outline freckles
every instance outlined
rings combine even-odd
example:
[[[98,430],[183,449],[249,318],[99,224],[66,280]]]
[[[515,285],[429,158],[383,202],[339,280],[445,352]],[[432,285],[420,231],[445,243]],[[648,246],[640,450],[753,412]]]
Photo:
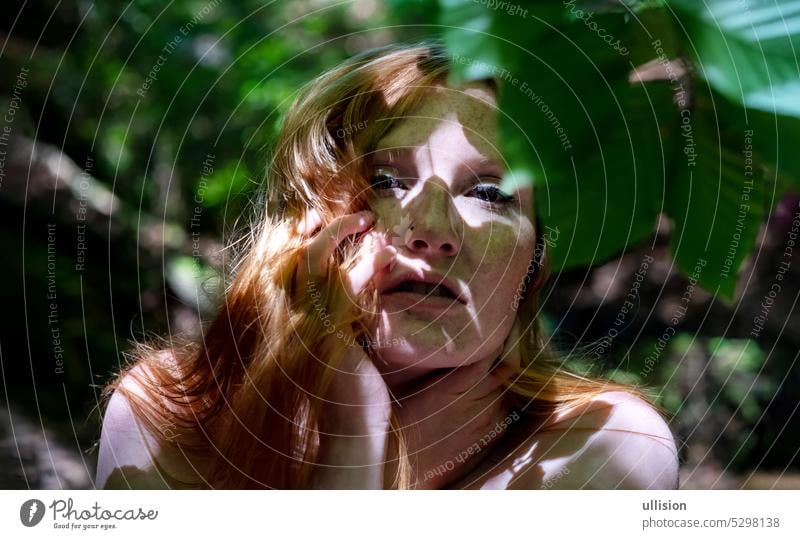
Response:
[[[375,228],[386,224],[391,225],[393,221],[399,213],[397,206],[396,201],[386,197],[380,197],[375,199],[370,209],[373,213],[375,217]]]
[[[514,273],[513,268],[516,259],[522,255],[518,248],[516,253],[514,247],[514,238],[504,233],[495,232],[475,242],[470,250],[471,256],[475,263],[471,277],[478,282],[484,281],[493,285],[497,284],[497,279],[503,278]]]
[[[441,113],[435,110],[430,112],[426,107],[417,112],[420,117],[409,117],[404,119],[387,135],[381,140],[381,146],[389,149],[423,145],[428,139],[430,135],[436,128],[440,120]]]
[[[475,267],[475,273],[488,280],[503,279],[517,280],[517,275],[521,279],[529,264],[534,252],[534,244],[533,225],[527,221],[523,221],[512,226],[487,226],[485,231],[467,241],[472,245],[468,249],[475,262],[480,267]]]
[[[532,230],[527,230],[519,228],[517,224],[509,226],[504,224],[495,225],[487,224],[484,231],[481,232],[481,237],[475,241],[475,245],[479,245],[482,251],[486,256],[499,257],[507,263],[511,257],[522,256],[522,254],[533,248],[533,237]]]
[[[494,118],[493,111],[484,106],[477,105],[473,103],[469,103],[465,108],[467,109],[463,112],[465,119],[468,119],[469,123],[482,128],[482,130],[477,132],[483,133],[492,132],[485,127],[489,126],[493,126]]]

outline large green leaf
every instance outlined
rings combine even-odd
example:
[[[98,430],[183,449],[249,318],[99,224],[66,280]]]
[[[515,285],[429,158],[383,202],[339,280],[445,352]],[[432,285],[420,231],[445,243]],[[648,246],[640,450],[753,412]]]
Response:
[[[795,1],[773,0],[669,0],[669,4],[675,9],[686,34],[685,50],[697,61],[698,74],[707,80],[713,88],[729,98],[751,108],[800,118],[800,67],[798,56],[800,52],[800,3]]]
[[[590,27],[581,14],[560,4],[532,8],[524,15],[492,10],[471,1],[445,0],[444,23],[449,27],[445,38],[462,78],[473,79],[495,73],[502,81],[500,104],[502,112],[500,127],[504,153],[515,176],[532,180],[536,186],[538,211],[546,225],[558,229],[558,240],[551,252],[553,267],[559,269],[602,262],[650,235],[663,198],[666,156],[672,153],[661,138],[675,123],[669,88],[665,85],[630,84],[627,77],[634,66],[653,57],[650,34],[665,24],[662,11],[648,10],[633,18],[623,13],[593,13]],[[625,44],[625,55],[617,42]]]
[[[707,86],[696,87],[695,102],[690,122],[686,122],[676,160],[677,165],[674,179],[667,184],[666,211],[674,222],[675,230],[672,236],[672,251],[678,268],[708,290],[729,301],[734,295],[737,274],[745,258],[753,249],[760,226],[766,213],[774,202],[773,183],[766,175],[758,160],[752,155],[753,135],[748,131],[739,132],[720,130],[715,105],[721,98]]]
[[[792,117],[744,107],[740,104],[717,94],[714,103],[716,120],[722,131],[744,134],[747,130],[752,133],[752,145],[756,160],[761,164],[772,169],[771,175],[777,173],[782,180],[800,185],[800,154],[797,150],[800,139],[800,118]]]

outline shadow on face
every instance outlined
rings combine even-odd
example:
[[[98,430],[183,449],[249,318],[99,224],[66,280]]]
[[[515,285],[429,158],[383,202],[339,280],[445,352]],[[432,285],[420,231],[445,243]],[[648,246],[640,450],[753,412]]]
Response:
[[[384,376],[401,380],[413,379],[433,369],[457,367],[479,361],[499,352],[512,327],[516,313],[514,301],[533,256],[536,235],[532,221],[532,194],[529,186],[508,192],[502,180],[506,169],[497,142],[497,110],[493,91],[479,82],[456,88],[436,87],[413,113],[404,118],[378,142],[377,149],[367,157],[375,199],[373,207],[378,222],[368,241],[396,246],[398,250],[397,265],[376,275],[375,280],[380,294],[378,320],[374,342]]]

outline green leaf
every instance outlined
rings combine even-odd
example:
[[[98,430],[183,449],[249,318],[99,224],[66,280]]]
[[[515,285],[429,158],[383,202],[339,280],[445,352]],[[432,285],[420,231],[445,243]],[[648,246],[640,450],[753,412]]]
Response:
[[[682,142],[678,152],[678,164],[676,176],[667,186],[665,208],[676,227],[671,239],[672,252],[677,265],[681,271],[712,293],[717,292],[724,300],[733,300],[737,273],[746,257],[754,247],[758,231],[771,202],[773,186],[756,162],[747,158],[745,153],[752,143],[748,133],[720,134],[714,125],[715,111],[711,99],[710,88],[696,91],[694,112],[682,126]]]
[[[495,12],[475,2],[464,0],[440,0],[441,23],[445,28],[443,40],[451,57],[452,70],[450,84],[490,77],[496,68],[507,69],[514,57],[504,55],[506,46],[500,34],[495,34]],[[514,30],[510,29],[509,34],[513,34]]]
[[[800,153],[797,148],[800,137],[800,118],[796,118],[753,109],[748,109],[719,95],[714,95],[714,106],[720,127],[723,132],[740,133],[752,131],[752,145],[754,157],[759,164],[776,170],[788,181],[800,186]],[[781,192],[775,194],[780,197]]]
[[[628,21],[626,12],[596,13],[559,3],[529,9],[525,14],[509,15],[471,1],[443,0],[444,24],[450,26],[445,38],[458,72],[457,81],[494,75],[501,80],[500,103],[501,112],[500,129],[503,151],[516,184],[529,180],[536,185],[537,211],[545,224],[558,231],[558,239],[549,251],[554,270],[603,262],[651,235],[663,196],[666,156],[672,151],[662,138],[675,122],[670,89],[664,85],[646,85],[628,82],[629,73],[635,65],[652,57],[651,35],[657,28],[666,34],[670,29],[662,12],[642,11],[634,21]]]
[[[686,49],[695,59],[698,65],[698,74],[707,80],[712,87],[727,97],[748,107],[770,112],[800,117],[800,69],[796,52],[800,50],[800,22],[797,2],[788,2],[781,0],[708,0],[669,0],[669,4],[675,8],[686,33]]]
[[[743,17],[740,1],[704,1],[705,9],[688,0],[671,0],[667,10],[658,2],[603,3],[578,1],[537,6],[514,16],[469,0],[442,0],[443,23],[448,27],[445,40],[454,59],[457,82],[493,75],[500,79],[500,134],[512,183],[534,182],[537,210],[545,225],[558,232],[558,240],[550,250],[554,270],[597,264],[646,239],[652,232],[656,214],[664,212],[674,220],[672,251],[679,270],[725,300],[733,299],[738,271],[752,249],[762,220],[782,193],[788,179],[800,182],[800,152],[794,150],[800,127],[800,87],[794,50],[799,50],[797,15],[783,23],[781,16],[789,14],[789,5],[763,0],[748,3]],[[658,83],[629,83],[634,68],[678,59],[683,49],[699,62],[684,78]],[[681,111],[674,108],[672,91],[682,86]],[[592,13],[587,6],[617,7],[613,10]]]

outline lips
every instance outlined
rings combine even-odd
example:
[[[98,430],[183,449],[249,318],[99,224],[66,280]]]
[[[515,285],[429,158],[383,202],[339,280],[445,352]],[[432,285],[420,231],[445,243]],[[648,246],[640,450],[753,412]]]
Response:
[[[466,303],[458,287],[449,279],[439,274],[427,272],[417,273],[404,272],[392,278],[382,289],[382,295],[403,294],[410,294],[419,295],[432,300],[440,298],[451,302],[454,300],[460,303]]]

